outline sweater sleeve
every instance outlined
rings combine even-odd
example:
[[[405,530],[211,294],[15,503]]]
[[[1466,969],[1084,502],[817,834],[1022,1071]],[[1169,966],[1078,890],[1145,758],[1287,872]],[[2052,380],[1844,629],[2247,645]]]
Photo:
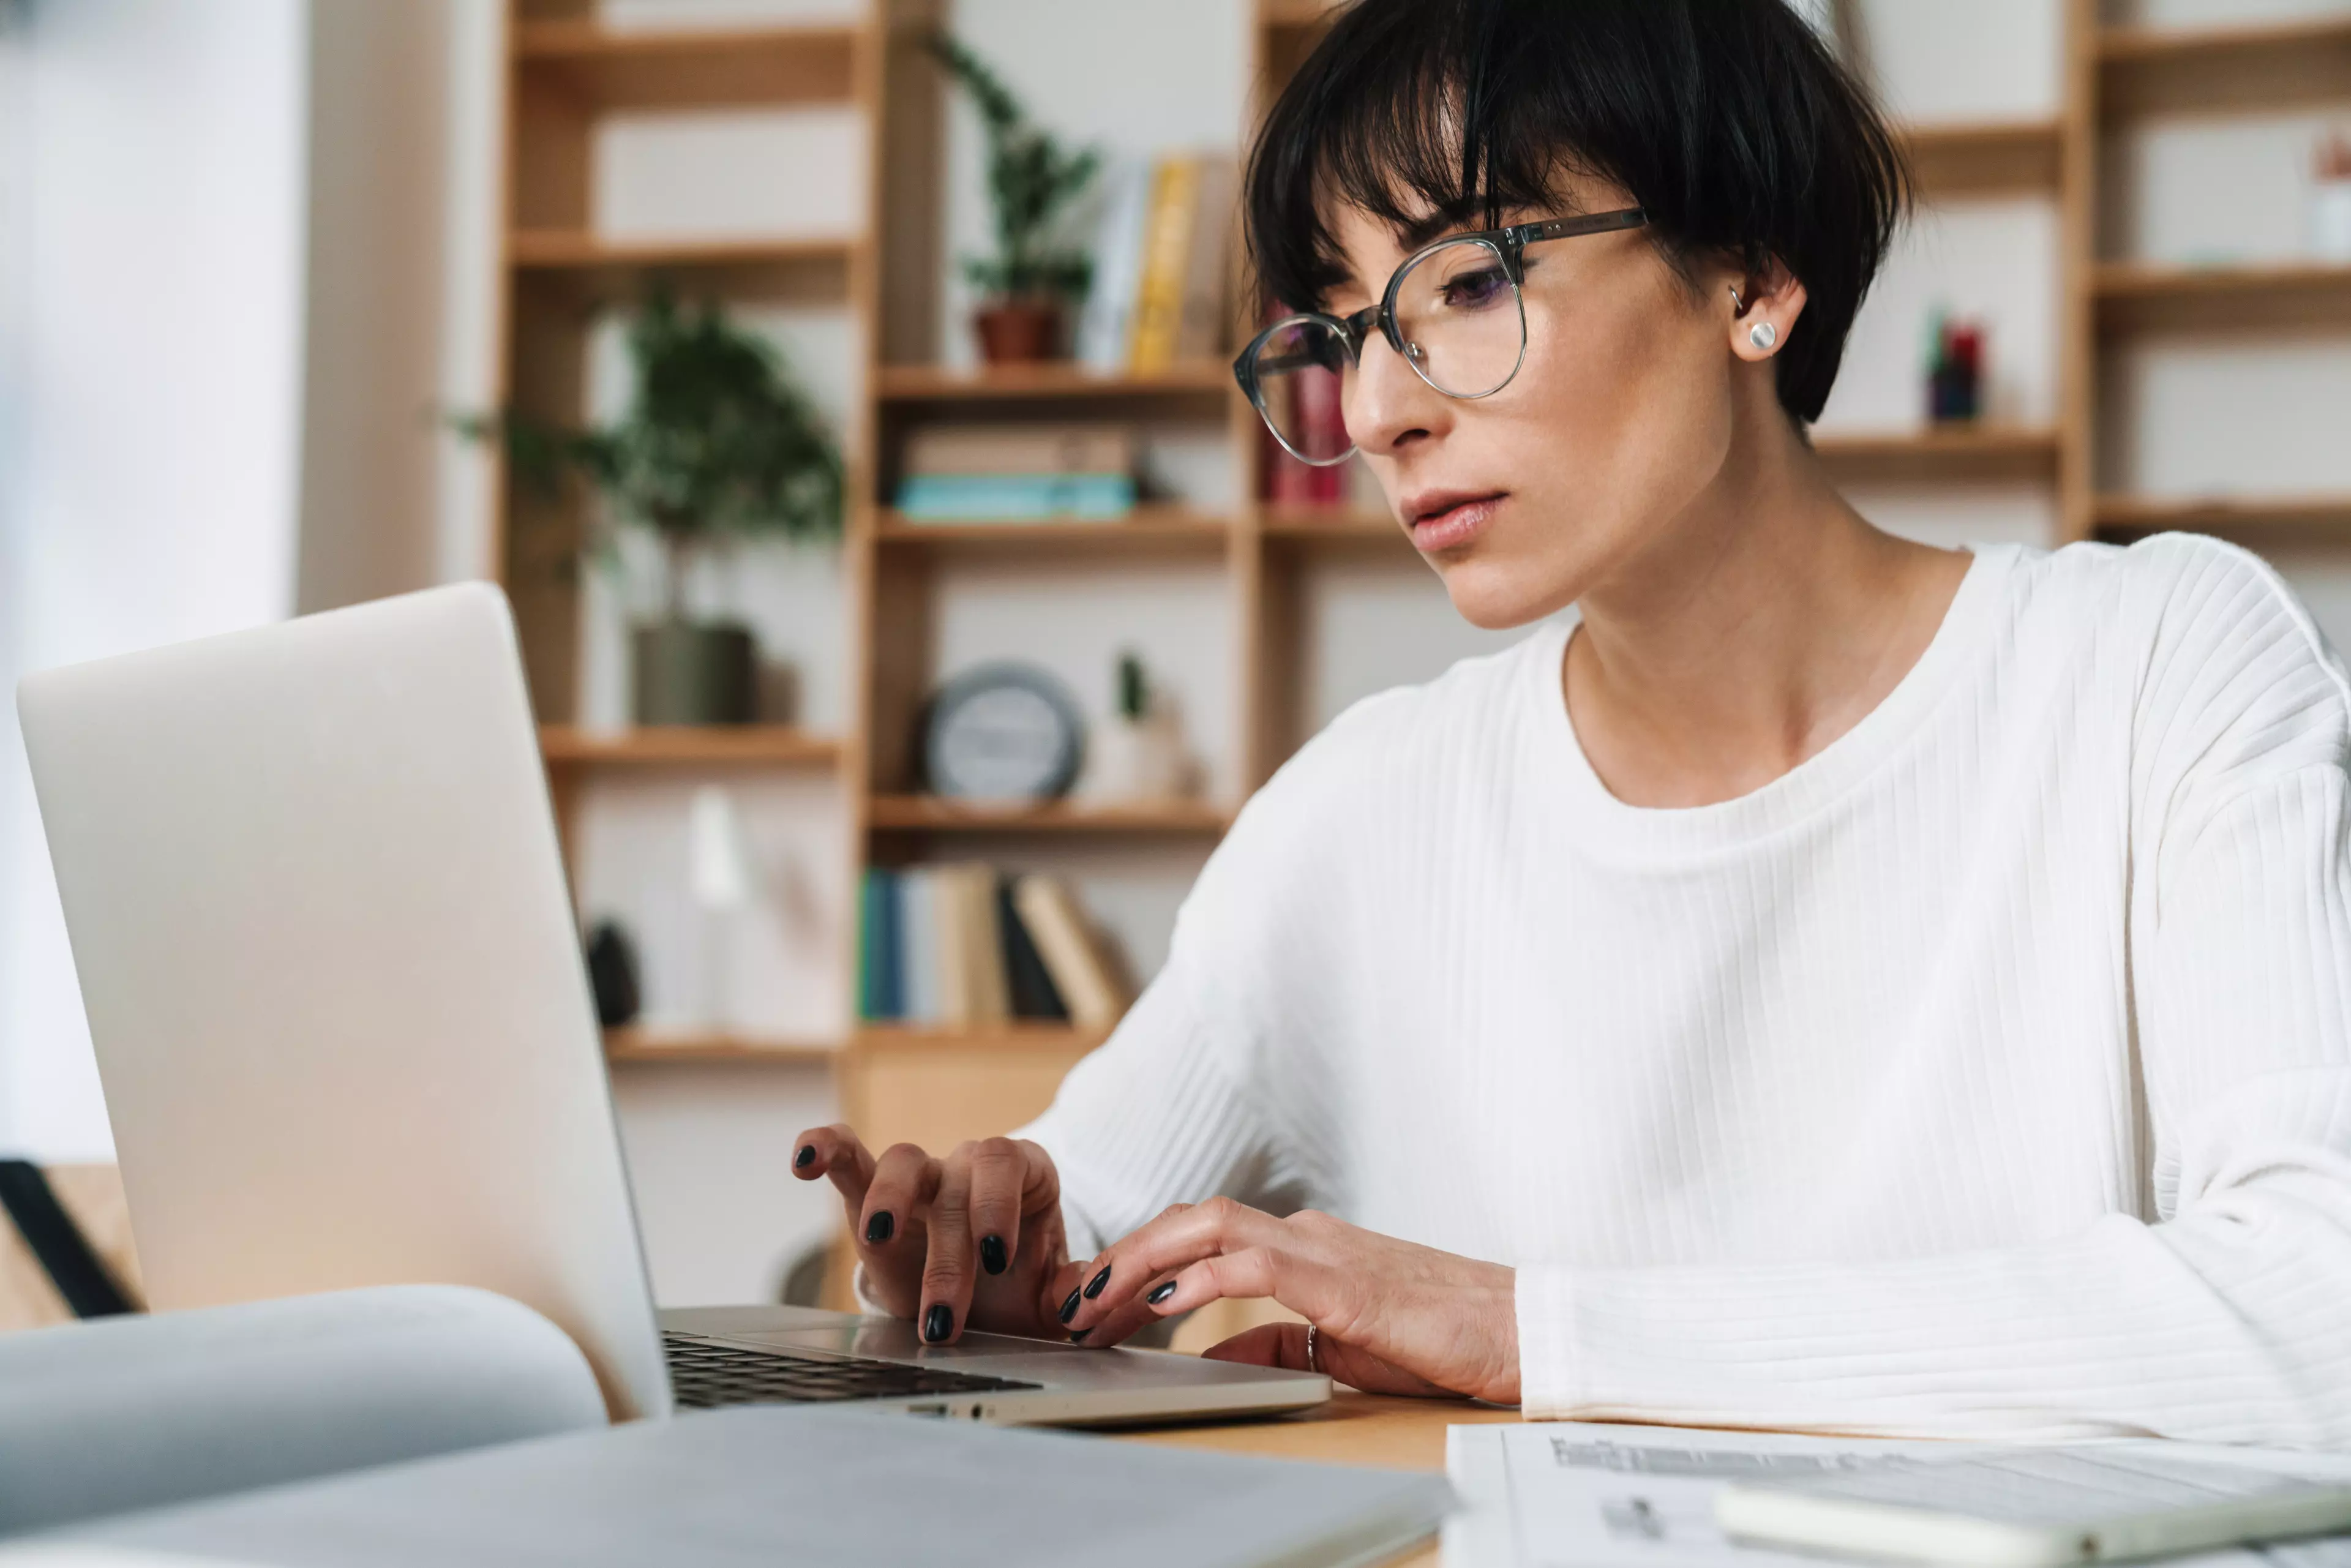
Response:
[[[1301,1127],[1301,1083],[1313,1082],[1313,1043],[1326,1034],[1310,977],[1329,972],[1331,850],[1328,744],[1318,739],[1247,804],[1178,912],[1168,960],[1105,1043],[1070,1071],[1048,1112],[1018,1134],[1045,1146],[1060,1170],[1070,1248],[1081,1258],[1147,1222],[1170,1205],[1224,1195],[1278,1214],[1325,1200],[1323,1165],[1304,1152],[1321,1140]]]
[[[2243,563],[2208,556],[2186,574],[2210,602],[2163,630],[2140,700],[2143,752],[2135,760],[2133,995],[2147,1121],[2152,1218],[2113,1213],[2072,1238],[1970,1254],[1872,1263],[1520,1271],[1517,1304],[1525,1407],[1530,1416],[1642,1420],[1865,1433],[2042,1438],[2126,1434],[2334,1448],[2351,1445],[2351,798],[2342,669],[2281,586]]]

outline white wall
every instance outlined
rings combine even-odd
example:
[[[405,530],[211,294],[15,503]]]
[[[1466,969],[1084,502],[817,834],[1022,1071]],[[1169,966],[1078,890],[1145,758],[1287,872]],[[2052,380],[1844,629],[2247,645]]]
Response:
[[[440,392],[448,129],[453,8],[443,0],[387,5],[373,0],[310,0],[304,382],[298,607],[304,613],[427,586],[439,579],[437,454],[448,439],[433,418]]]
[[[293,605],[301,364],[306,15],[300,0],[244,0],[236,5],[188,5],[178,0],[33,0],[11,45],[23,162],[11,264],[16,461],[0,474],[0,525],[7,529],[7,686],[22,672],[283,617]],[[0,1145],[57,1159],[105,1155],[110,1146],[70,962],[24,768],[12,698],[0,753]]]

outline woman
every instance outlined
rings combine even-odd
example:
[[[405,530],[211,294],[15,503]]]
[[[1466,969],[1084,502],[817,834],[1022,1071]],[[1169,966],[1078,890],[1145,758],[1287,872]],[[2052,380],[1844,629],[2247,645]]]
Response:
[[[1324,1371],[1357,1387],[1520,1402],[1528,1415],[1951,1436],[2124,1433],[2342,1445],[2351,1438],[2351,877],[2345,860],[2351,705],[2342,667],[2273,572],[2230,546],[2178,536],[2118,549],[1930,550],[1876,531],[1839,497],[1805,440],[1902,204],[1900,159],[1865,98],[1777,0],[1361,0],[1281,96],[1251,164],[1247,206],[1254,256],[1273,294],[1313,311],[1243,356],[1271,423],[1310,457],[1329,456],[1293,389],[1335,366],[1346,437],[1469,621],[1537,628],[1512,650],[1358,705],[1250,801],[1185,906],[1165,972],[1023,1138],[872,1157],[842,1127],[808,1134],[797,1162],[844,1193],[871,1301],[946,1341],[965,1325],[1106,1343],[1220,1297],[1275,1297],[1314,1324],[1255,1330],[1211,1354]]]

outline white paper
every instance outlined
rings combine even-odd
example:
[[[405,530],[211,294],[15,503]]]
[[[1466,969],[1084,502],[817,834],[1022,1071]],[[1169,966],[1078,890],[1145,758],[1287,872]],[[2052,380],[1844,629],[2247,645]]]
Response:
[[[1444,1527],[1444,1568],[1820,1568],[1820,1559],[1731,1544],[1714,1525],[1713,1497],[1726,1483],[1863,1469],[1899,1458],[1950,1458],[1977,1448],[2001,1447],[1562,1422],[1448,1427],[1447,1471],[1461,1506]],[[2171,1559],[2175,1568],[2351,1568],[2351,1536]],[[2274,1468],[2288,1474],[2351,1477],[2351,1456],[2131,1441],[2100,1447]]]

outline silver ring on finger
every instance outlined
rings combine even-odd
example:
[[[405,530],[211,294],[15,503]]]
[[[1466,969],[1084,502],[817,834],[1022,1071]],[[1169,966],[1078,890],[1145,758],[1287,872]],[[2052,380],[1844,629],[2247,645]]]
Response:
[[[1305,1345],[1305,1356],[1308,1371],[1319,1374],[1322,1371],[1319,1364],[1319,1331],[1316,1324],[1310,1322],[1307,1327]]]

